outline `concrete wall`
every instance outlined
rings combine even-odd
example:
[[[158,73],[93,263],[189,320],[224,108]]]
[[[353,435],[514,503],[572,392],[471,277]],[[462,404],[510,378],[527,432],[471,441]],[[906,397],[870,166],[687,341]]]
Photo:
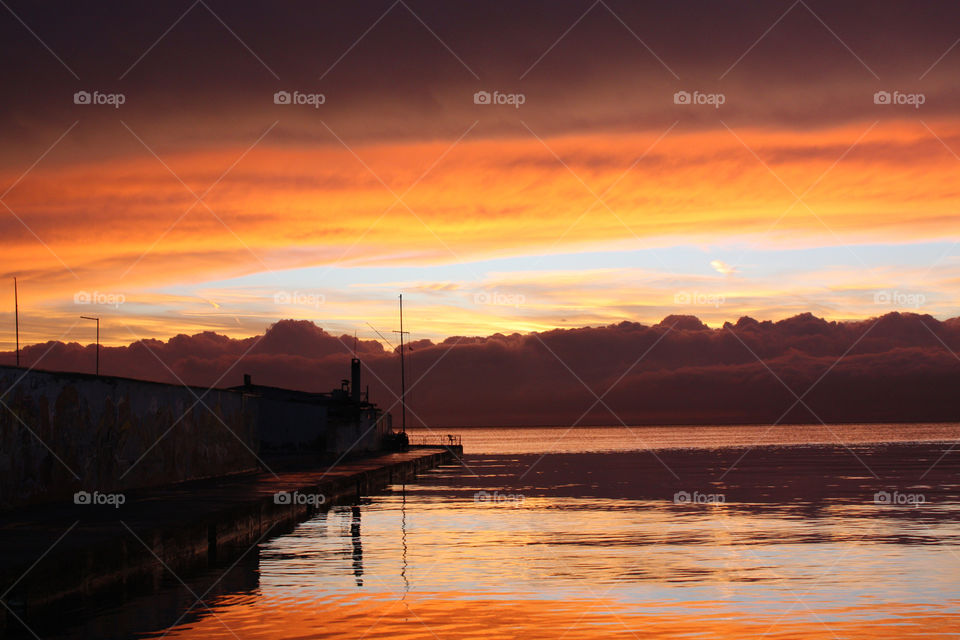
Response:
[[[383,437],[390,429],[389,415],[377,417],[374,411],[368,409],[361,412],[359,422],[354,424],[331,416],[327,406],[313,403],[273,399],[252,395],[247,397],[248,406],[256,405],[257,429],[264,454],[298,449],[320,451],[336,455],[369,453],[381,450]]]
[[[390,431],[389,424],[389,415],[381,415],[377,420],[372,412],[365,412],[359,423],[334,425],[329,430],[327,438],[327,450],[334,453],[340,454],[348,451],[353,454],[374,452],[381,449],[383,437]]]
[[[145,382],[129,379],[68,373],[32,371],[14,367],[0,367],[0,476],[0,509],[70,498],[76,490],[112,492],[253,470],[257,467],[256,406],[239,393]],[[193,393],[203,398],[204,404],[197,404]]]
[[[267,452],[278,450],[301,449],[326,450],[327,445],[326,440],[327,408],[321,405],[252,396],[247,396],[247,403],[256,404],[258,418],[257,429],[263,450]]]

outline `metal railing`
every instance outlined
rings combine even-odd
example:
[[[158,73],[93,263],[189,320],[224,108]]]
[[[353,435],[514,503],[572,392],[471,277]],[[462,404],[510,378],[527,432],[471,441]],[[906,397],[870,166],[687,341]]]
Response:
[[[409,436],[409,442],[411,445],[424,446],[462,446],[462,440],[460,435],[452,434],[431,434],[427,435],[419,435]]]

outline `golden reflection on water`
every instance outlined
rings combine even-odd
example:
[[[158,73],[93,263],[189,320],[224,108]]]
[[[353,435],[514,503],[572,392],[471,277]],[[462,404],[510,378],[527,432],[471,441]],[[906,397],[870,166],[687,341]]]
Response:
[[[407,594],[403,599],[390,592],[372,592],[360,597],[341,597],[316,600],[242,598],[216,606],[216,614],[172,630],[166,637],[235,640],[237,636],[245,639],[382,638],[519,638],[530,639],[563,638],[569,640],[604,638],[825,638],[928,638],[954,636],[960,628],[960,618],[929,607],[903,605],[885,608],[812,606],[802,600],[772,608],[763,615],[744,616],[729,601],[632,607],[599,596],[560,600],[477,598],[470,594],[440,593]]]
[[[467,455],[465,468],[450,466],[424,475],[416,485],[396,486],[357,505],[337,506],[256,547],[198,608],[183,614],[194,600],[177,583],[166,608],[158,594],[117,608],[122,621],[92,620],[80,638],[162,637],[203,639],[358,638],[736,638],[957,638],[960,617],[960,455],[943,456],[950,443],[853,444],[856,452],[840,446],[787,446],[741,449],[661,450],[657,458],[648,453],[494,454]],[[877,491],[924,495],[922,505],[900,506],[876,502]],[[724,496],[723,503],[677,502],[678,493]],[[497,502],[491,494],[517,498]]]

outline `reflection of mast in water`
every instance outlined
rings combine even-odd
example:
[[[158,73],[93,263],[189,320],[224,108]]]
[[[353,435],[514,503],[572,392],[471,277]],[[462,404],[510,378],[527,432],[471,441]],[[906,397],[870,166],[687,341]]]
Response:
[[[362,588],[363,584],[363,555],[360,531],[360,509],[358,505],[352,506],[352,513],[351,532],[353,548],[353,568],[357,586]]]
[[[406,539],[407,535],[406,530],[406,515],[405,504],[406,500],[405,487],[405,482],[402,486],[401,518],[402,540],[402,563],[401,576],[404,582],[404,598],[410,587],[406,573],[407,569],[407,543]]]

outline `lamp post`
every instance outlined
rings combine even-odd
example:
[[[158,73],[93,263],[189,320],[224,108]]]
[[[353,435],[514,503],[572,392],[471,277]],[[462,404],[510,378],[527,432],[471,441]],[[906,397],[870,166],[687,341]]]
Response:
[[[18,298],[17,280],[14,276],[14,286],[15,308],[15,319],[16,353],[16,366],[20,366],[19,330],[19,321]]]
[[[99,317],[79,316],[83,319],[91,320],[96,321],[96,375],[99,375],[99,352],[100,348],[99,331],[99,327],[100,321]]]

